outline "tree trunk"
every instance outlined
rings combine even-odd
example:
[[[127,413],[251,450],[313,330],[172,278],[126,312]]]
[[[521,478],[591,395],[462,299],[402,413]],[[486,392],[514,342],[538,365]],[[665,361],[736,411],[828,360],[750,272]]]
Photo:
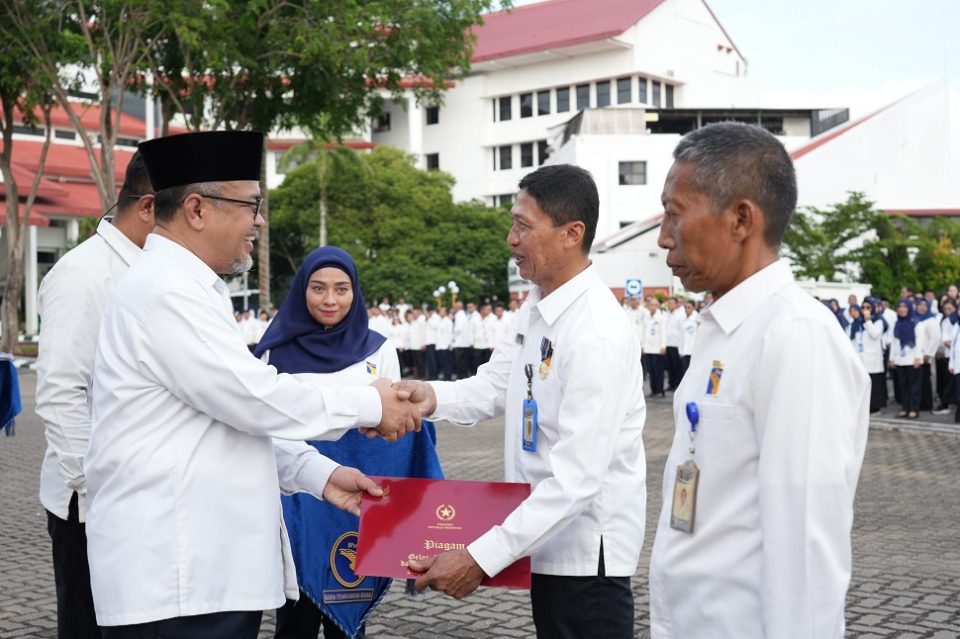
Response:
[[[327,188],[321,186],[320,209],[319,243],[321,247],[327,246]]]
[[[263,156],[261,166],[260,188],[263,200],[260,211],[264,219],[264,223],[259,232],[258,243],[258,273],[259,309],[265,309],[271,307],[270,282],[270,254],[269,221],[268,215],[269,209],[268,193],[266,175],[266,165],[268,157],[266,139],[263,148]]]

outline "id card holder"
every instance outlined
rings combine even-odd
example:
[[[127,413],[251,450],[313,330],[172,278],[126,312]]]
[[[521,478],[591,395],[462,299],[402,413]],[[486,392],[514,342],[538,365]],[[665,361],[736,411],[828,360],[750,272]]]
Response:
[[[694,532],[696,509],[696,501],[699,478],[699,469],[692,458],[677,466],[670,520],[670,527],[683,532],[690,533]]]
[[[538,418],[538,411],[536,399],[524,399],[522,407],[522,447],[524,451],[531,452],[536,452],[537,444]]]

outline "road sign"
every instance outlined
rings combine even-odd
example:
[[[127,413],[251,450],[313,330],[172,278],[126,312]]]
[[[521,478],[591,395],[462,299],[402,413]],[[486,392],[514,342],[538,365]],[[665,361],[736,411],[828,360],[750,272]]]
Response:
[[[638,296],[642,294],[642,279],[626,279],[625,293],[630,296]]]

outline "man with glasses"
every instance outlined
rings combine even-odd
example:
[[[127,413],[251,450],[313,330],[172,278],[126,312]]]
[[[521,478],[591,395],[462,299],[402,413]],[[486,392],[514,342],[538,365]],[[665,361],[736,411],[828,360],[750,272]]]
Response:
[[[141,251],[147,235],[154,226],[153,192],[142,157],[138,151],[130,160],[117,202],[99,222],[96,234],[65,254],[42,280],[38,298],[41,323],[37,369],[37,413],[43,421],[48,445],[41,468],[40,499],[47,512],[48,528],[51,538],[57,598],[58,636],[66,639],[99,637],[91,593],[85,534],[86,479],[83,466],[90,430],[91,416],[90,399],[96,341],[104,305],[115,284]]]
[[[299,596],[296,577],[282,519],[279,493],[304,491],[358,514],[361,493],[382,494],[374,482],[355,470],[336,465],[303,440],[335,439],[358,425],[391,441],[419,427],[420,413],[384,378],[367,387],[326,387],[284,375],[250,355],[236,322],[223,274],[239,274],[251,268],[253,243],[264,220],[259,214],[262,133],[220,131],[159,138],[140,145],[155,192],[155,226],[142,255],[116,287],[106,307],[95,362],[91,435],[86,467],[89,485],[88,540],[91,582],[98,621],[105,639],[157,636],[250,639],[257,637],[262,610],[278,608]]]

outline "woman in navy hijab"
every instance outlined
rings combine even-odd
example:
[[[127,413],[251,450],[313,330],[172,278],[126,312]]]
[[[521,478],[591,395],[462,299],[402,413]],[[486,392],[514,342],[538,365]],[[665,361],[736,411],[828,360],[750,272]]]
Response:
[[[346,251],[336,247],[320,247],[309,254],[295,277],[289,294],[254,352],[282,372],[303,375],[316,384],[367,385],[379,377],[398,380],[401,374],[395,345],[384,336],[368,328],[368,317],[354,261]],[[364,620],[389,589],[390,579],[356,576],[354,569],[359,519],[305,493],[282,497],[283,513],[296,566],[301,599],[278,609],[276,639],[316,639],[322,624],[324,637],[364,637]],[[435,429],[426,420],[420,431],[393,443],[368,438],[354,429],[335,442],[308,442],[323,454],[340,464],[356,467],[369,475],[440,478],[442,473],[435,447]]]
[[[902,411],[897,417],[916,419],[919,412],[921,396],[921,381],[920,370],[923,360],[923,354],[917,339],[916,324],[912,300],[902,299],[897,306],[897,319],[893,331],[893,341],[890,354],[890,367],[896,369],[901,393]]]

